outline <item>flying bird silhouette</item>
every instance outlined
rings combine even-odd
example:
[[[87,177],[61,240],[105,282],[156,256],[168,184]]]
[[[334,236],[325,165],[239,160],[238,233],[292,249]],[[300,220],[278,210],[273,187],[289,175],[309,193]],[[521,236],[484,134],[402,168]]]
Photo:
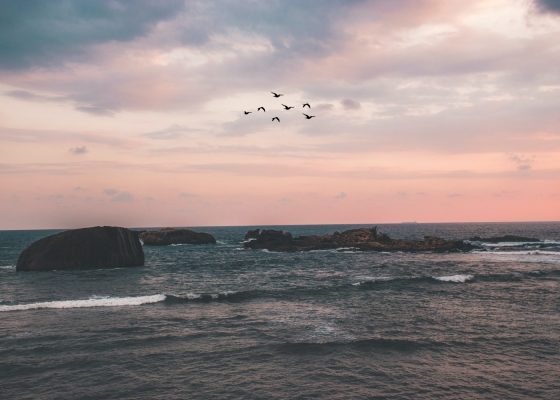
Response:
[[[303,106],[304,109],[307,105],[308,108],[311,108],[309,103],[304,103]]]
[[[279,98],[279,97],[283,96],[283,94],[279,94],[274,92],[271,92],[275,98]]]
[[[285,110],[289,110],[295,107],[291,106],[288,106],[283,104],[281,105],[283,106]]]
[[[260,107],[256,110],[258,111],[262,109],[263,112],[266,112],[265,108],[261,106],[262,107]]]
[[[316,116],[310,115],[308,115],[304,113],[301,113],[307,118],[305,119],[310,119],[314,117]]]
[[[272,121],[277,120],[279,123],[280,121],[281,120],[277,117],[274,117],[273,116]]]
[[[248,111],[244,111],[244,114],[247,115],[253,112]]]

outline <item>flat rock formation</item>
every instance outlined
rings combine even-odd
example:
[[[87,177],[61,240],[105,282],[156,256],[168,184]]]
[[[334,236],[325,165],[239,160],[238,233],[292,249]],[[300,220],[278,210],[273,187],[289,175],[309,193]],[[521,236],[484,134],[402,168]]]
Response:
[[[17,271],[34,271],[106,268],[144,266],[144,253],[137,232],[120,227],[112,227],[104,226],[70,230],[43,238],[33,243],[20,254],[16,266]]]
[[[520,236],[512,235],[506,235],[502,236],[498,236],[490,237],[483,238],[479,236],[472,237],[468,240],[475,241],[489,243],[512,242],[540,242],[540,239],[529,237]]]
[[[273,230],[263,230],[259,229],[248,231],[245,237],[244,247],[254,249],[265,249],[275,251],[303,251],[329,249],[346,248],[350,247],[366,251],[395,251],[418,252],[426,251],[433,252],[468,251],[479,247],[460,240],[448,240],[436,237],[427,236],[422,240],[410,240],[392,239],[388,235],[378,232],[376,227],[355,229],[324,235],[315,235],[294,237],[288,232]]]
[[[175,244],[215,244],[216,242],[215,238],[207,233],[196,232],[188,229],[165,228],[157,231],[144,231],[140,233],[140,238],[145,245],[159,246]]]

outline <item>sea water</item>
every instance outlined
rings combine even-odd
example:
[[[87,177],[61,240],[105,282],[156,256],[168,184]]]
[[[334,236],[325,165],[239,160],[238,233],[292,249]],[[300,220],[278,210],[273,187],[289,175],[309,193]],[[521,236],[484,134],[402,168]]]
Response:
[[[395,238],[420,238],[424,235],[458,238],[512,234],[541,238],[539,243],[486,243],[483,250],[464,253],[393,253],[361,252],[348,248],[325,251],[284,253],[242,249],[245,231],[256,227],[197,228],[216,237],[218,244],[145,247],[145,267],[81,271],[16,272],[14,265],[20,252],[33,241],[57,231],[0,231],[0,399],[286,399],[290,398],[329,399],[391,398],[396,399],[560,399],[560,223],[407,224],[379,225],[380,230]],[[275,226],[296,235],[333,233],[357,226]]]

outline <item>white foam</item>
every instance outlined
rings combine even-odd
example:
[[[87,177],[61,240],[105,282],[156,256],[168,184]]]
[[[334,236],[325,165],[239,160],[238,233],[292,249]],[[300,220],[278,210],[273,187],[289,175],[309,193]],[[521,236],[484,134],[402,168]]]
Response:
[[[15,265],[3,265],[5,266],[0,266],[0,269],[15,269]]]
[[[505,247],[521,247],[525,246],[538,245],[543,243],[539,241],[540,242],[501,242],[493,243],[481,242],[480,244],[484,247],[498,248]]]
[[[355,278],[359,280],[359,281],[352,284],[354,286],[359,286],[363,284],[371,283],[376,282],[384,282],[389,281],[400,278],[399,277],[383,276],[371,277],[373,276],[359,276]]]
[[[435,279],[443,282],[464,283],[473,279],[474,277],[473,275],[463,274],[457,274],[459,275],[455,275],[436,277],[432,277]]]
[[[520,250],[514,251],[516,250],[502,251],[473,251],[474,254],[480,254],[485,255],[483,254],[494,255],[553,255],[560,256],[560,251],[548,250],[535,249],[531,250],[524,249]]]
[[[134,306],[160,302],[165,300],[166,296],[162,294],[155,295],[131,297],[103,297],[93,296],[89,299],[75,300],[67,300],[24,304],[10,305],[0,305],[0,312],[19,311],[41,309],[87,308],[92,307],[105,307],[128,306]]]

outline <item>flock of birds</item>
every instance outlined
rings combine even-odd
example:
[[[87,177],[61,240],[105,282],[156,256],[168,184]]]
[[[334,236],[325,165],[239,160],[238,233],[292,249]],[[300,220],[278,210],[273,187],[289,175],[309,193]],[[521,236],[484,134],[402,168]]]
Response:
[[[292,106],[289,106],[284,104],[280,104],[284,107],[284,110],[288,111],[296,107]],[[317,116],[314,115],[310,115],[305,113],[302,113],[305,117],[308,120]],[[272,92],[271,92],[274,98],[278,98],[282,96],[283,96],[283,94]],[[261,106],[257,108],[257,112],[260,111],[266,112],[266,111],[265,107]],[[272,118],[272,122],[276,121],[280,123],[280,120],[278,116],[276,116]],[[310,109],[311,107],[309,103],[304,103],[302,107],[303,108],[307,107]],[[247,115],[252,113],[252,111],[244,111],[244,115]]]

